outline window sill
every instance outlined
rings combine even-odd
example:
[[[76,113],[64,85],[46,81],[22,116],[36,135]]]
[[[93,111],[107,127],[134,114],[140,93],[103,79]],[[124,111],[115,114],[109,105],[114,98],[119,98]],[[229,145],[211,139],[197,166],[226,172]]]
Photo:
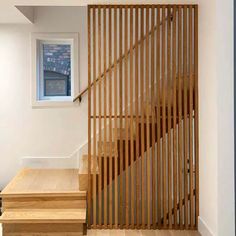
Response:
[[[40,100],[36,101],[33,101],[32,104],[32,108],[61,108],[70,107],[74,107],[78,106],[78,104],[73,102],[74,101],[57,101]]]

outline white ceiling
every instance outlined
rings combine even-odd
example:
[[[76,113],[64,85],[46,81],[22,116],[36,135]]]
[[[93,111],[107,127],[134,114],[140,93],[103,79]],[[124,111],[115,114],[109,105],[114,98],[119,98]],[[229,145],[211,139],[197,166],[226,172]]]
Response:
[[[11,24],[24,24],[31,23],[32,19],[32,14],[35,6],[83,6],[89,4],[89,3],[106,2],[108,3],[110,1],[101,1],[69,0],[0,0],[0,24],[10,23]]]
[[[29,23],[29,21],[14,5],[13,1],[11,0],[0,0],[0,23]]]
[[[12,23],[23,24],[32,23],[33,19],[33,15],[34,7],[39,6],[84,6],[90,4],[140,4],[144,3],[147,4],[156,3],[154,4],[163,3],[176,3],[180,1],[176,0],[128,0],[124,1],[120,0],[0,0],[0,24],[8,23]],[[184,0],[184,4],[191,3],[197,3],[199,0]]]

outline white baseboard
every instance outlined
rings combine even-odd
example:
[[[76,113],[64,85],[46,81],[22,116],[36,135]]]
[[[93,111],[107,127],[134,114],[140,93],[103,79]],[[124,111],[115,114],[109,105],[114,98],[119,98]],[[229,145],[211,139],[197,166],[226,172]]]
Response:
[[[198,231],[200,232],[201,236],[215,236],[209,228],[204,220],[200,217],[198,217]]]

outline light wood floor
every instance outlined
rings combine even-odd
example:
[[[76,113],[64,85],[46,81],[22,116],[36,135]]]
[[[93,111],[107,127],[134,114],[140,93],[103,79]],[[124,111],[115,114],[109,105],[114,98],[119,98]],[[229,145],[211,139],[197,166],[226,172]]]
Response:
[[[202,236],[196,231],[178,231],[170,230],[172,231],[166,230],[88,230],[87,235],[90,236]]]
[[[158,230],[88,230],[87,235],[88,236],[201,236],[198,232],[194,231],[176,231]],[[2,228],[0,223],[0,236],[2,236]]]

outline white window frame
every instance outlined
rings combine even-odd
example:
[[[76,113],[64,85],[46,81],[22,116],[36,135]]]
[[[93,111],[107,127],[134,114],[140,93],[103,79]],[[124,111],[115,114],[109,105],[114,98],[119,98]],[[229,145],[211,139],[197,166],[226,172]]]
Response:
[[[31,64],[32,62],[31,68],[32,72],[31,87],[31,103],[32,107],[53,107],[70,106],[74,106],[73,100],[75,96],[79,93],[79,38],[78,33],[32,33],[31,36]],[[66,44],[71,46],[71,96],[42,96],[43,92],[43,68],[41,64],[43,60],[39,56],[43,57],[42,49],[42,45],[47,43],[54,44]]]

